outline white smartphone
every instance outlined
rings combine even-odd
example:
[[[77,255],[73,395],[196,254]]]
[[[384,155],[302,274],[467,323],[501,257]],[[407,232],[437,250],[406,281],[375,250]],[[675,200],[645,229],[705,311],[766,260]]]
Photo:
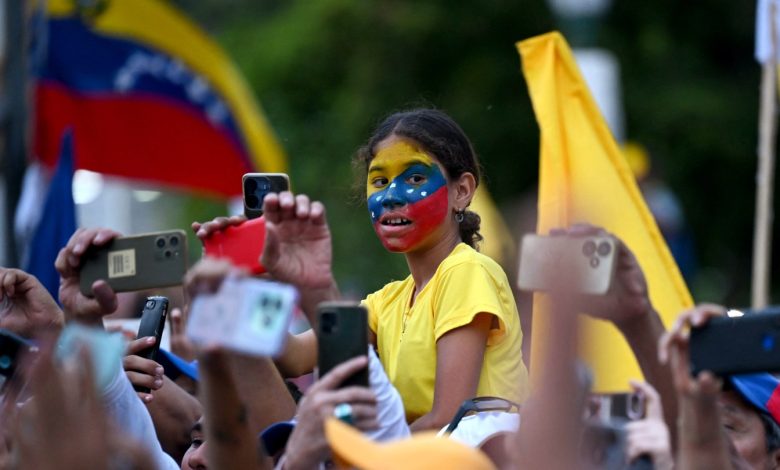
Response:
[[[610,288],[615,268],[616,240],[610,236],[588,236],[584,237],[550,236],[528,234],[523,237],[521,246],[520,263],[517,284],[521,290],[549,292],[555,290],[597,295],[605,294]],[[561,285],[562,278],[568,281],[570,285]]]
[[[250,278],[237,279],[229,278],[224,281],[219,291],[215,294],[199,295],[192,301],[186,333],[191,340],[198,344],[218,344],[228,349],[256,356],[275,356],[282,352],[298,295],[296,289],[290,285]]]

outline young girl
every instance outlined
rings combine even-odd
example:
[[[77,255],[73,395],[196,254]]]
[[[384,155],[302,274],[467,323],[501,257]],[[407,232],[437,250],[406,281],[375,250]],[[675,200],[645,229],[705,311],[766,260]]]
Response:
[[[479,168],[473,148],[460,127],[447,115],[437,110],[421,109],[391,115],[379,125],[367,145],[360,149],[357,157],[366,172],[366,195],[371,221],[384,248],[405,255],[411,273],[405,280],[393,282],[365,298],[373,342],[390,380],[401,395],[411,430],[439,429],[448,423],[464,400],[477,396],[491,395],[519,401],[527,394],[527,372],[521,358],[522,333],[514,299],[505,274],[496,262],[474,250],[479,239],[479,215],[467,210],[479,181]],[[311,315],[319,301],[338,298],[338,290],[332,276],[330,236],[322,205],[302,195],[286,193],[267,195],[264,205],[267,233],[262,263],[276,279],[297,285],[302,294],[304,310]],[[279,367],[292,374],[308,372],[316,361],[312,332],[294,339]]]

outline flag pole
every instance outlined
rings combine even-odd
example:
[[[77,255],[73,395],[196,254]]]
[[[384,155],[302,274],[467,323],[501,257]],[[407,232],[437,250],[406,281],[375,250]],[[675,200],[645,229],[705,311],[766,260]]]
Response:
[[[770,4],[770,19],[771,55],[769,60],[762,65],[762,74],[759,119],[758,172],[757,174],[756,209],[754,234],[751,308],[762,308],[769,304],[769,287],[773,209],[772,200],[773,196],[775,147],[776,133],[777,41],[775,20],[776,4],[773,0]]]

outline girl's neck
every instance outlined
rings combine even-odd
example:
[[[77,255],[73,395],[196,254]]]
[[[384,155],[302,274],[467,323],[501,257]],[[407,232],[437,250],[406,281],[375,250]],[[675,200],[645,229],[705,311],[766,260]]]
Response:
[[[458,233],[451,233],[441,238],[431,246],[413,252],[409,252],[405,254],[408,266],[415,284],[415,289],[414,298],[427,284],[433,276],[441,263],[454,249],[461,241]]]

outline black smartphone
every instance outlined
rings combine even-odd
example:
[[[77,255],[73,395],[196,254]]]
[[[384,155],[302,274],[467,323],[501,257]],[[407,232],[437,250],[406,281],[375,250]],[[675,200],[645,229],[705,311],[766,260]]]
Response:
[[[357,303],[351,302],[323,302],[318,307],[317,337],[318,341],[318,363],[319,377],[323,376],[336,366],[354,357],[368,355],[368,313],[365,307]],[[346,379],[339,387],[345,387],[355,385],[369,387],[369,374],[367,366]]]
[[[627,421],[636,420],[644,419],[646,406],[644,396],[640,393],[634,392],[632,393],[614,393],[598,394],[593,397],[598,404],[597,414],[598,420],[604,423],[615,420]]]
[[[167,298],[163,296],[151,296],[146,299],[143,309],[141,320],[136,339],[152,336],[156,338],[155,344],[137,353],[137,355],[150,360],[156,361],[157,353],[159,349],[167,317],[169,302]],[[136,391],[150,393],[149,388],[135,386]]]
[[[33,343],[5,329],[0,329],[0,376],[10,379],[13,375],[18,364],[18,360],[22,355],[28,353],[35,352],[39,349]]]
[[[690,329],[690,368],[694,375],[704,370],[708,370],[719,376],[743,373],[766,372],[780,372],[780,307],[760,310],[742,310],[743,316],[728,316],[713,318],[704,326]]]
[[[289,190],[289,178],[287,174],[281,173],[248,173],[243,175],[242,184],[245,216],[249,219],[258,218],[263,215],[263,201],[266,195],[270,193],[277,193]]]
[[[83,256],[80,268],[80,290],[85,295],[92,296],[92,283],[102,278],[117,292],[122,292],[178,285],[182,284],[187,265],[186,235],[182,229],[117,238],[103,246],[91,246]]]

